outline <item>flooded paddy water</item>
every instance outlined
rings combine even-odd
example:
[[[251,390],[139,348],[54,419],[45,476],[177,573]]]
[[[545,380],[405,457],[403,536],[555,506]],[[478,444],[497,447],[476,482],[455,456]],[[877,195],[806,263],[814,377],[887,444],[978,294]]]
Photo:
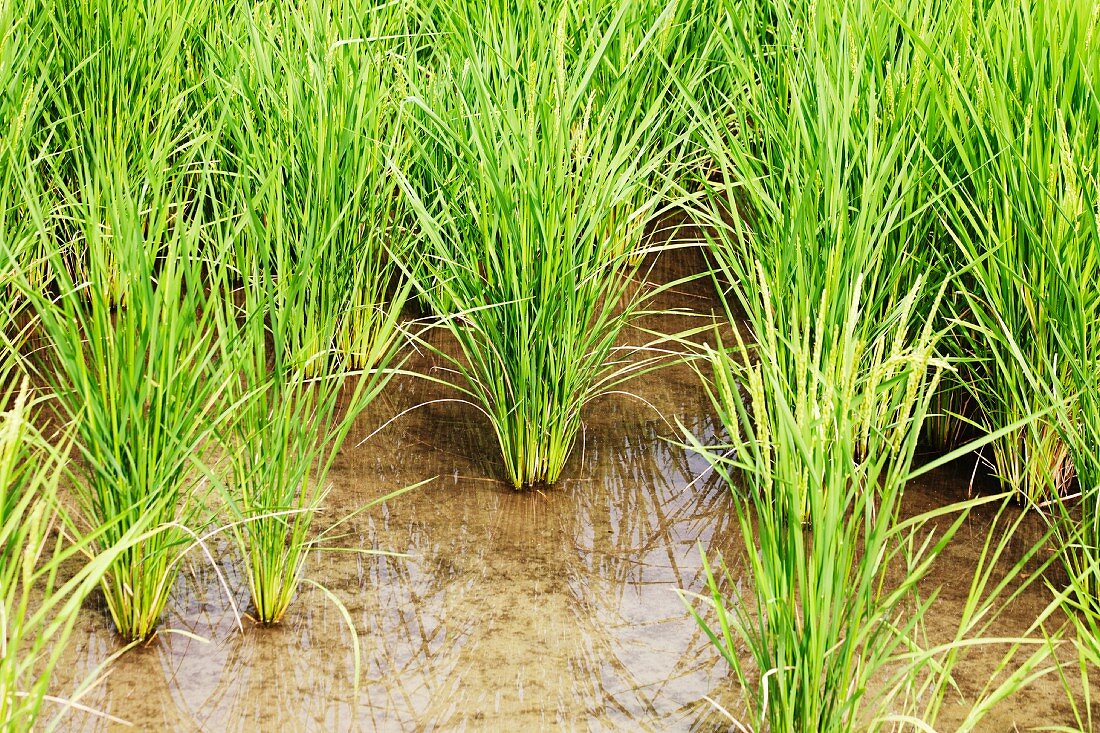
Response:
[[[706,461],[675,443],[677,420],[707,444],[723,438],[695,372],[681,364],[633,381],[627,394],[608,395],[587,406],[584,432],[559,486],[517,493],[501,480],[497,445],[480,414],[438,384],[400,375],[361,419],[337,460],[319,529],[344,520],[307,567],[307,575],[344,603],[361,645],[361,682],[355,690],[353,640],[344,615],[319,588],[306,585],[282,625],[265,629],[244,618],[242,633],[214,566],[194,552],[192,567],[180,579],[158,637],[124,654],[81,703],[152,731],[506,730],[728,730],[708,696],[735,710],[741,702],[725,663],[688,613],[677,591],[702,592],[704,583],[699,550],[728,558],[735,583],[742,546],[730,490],[707,471]],[[993,512],[982,510],[969,519],[930,579],[944,588],[936,612],[928,617],[931,638],[950,638]],[[92,603],[83,614],[56,679],[59,692],[70,688],[120,645],[104,611]],[[1069,720],[1063,690],[1050,676],[1003,703],[983,730],[1007,731]],[[965,498],[970,471],[941,470],[911,487],[907,501],[915,511]],[[1047,592],[1037,583],[1003,616],[997,631],[1022,634],[1047,602]],[[213,539],[209,548],[240,609],[247,612],[248,590],[228,540]],[[958,678],[963,696],[978,692],[1003,649],[975,653]],[[68,730],[92,731],[123,729],[109,720],[76,712],[65,720]],[[433,477],[428,485],[349,518],[346,514],[389,491]],[[421,353],[408,368],[430,373],[434,361]]]
[[[152,730],[315,730],[481,726],[504,729],[594,725],[612,727],[642,721],[654,728],[691,728],[716,719],[703,695],[719,695],[727,684],[724,667],[674,590],[702,588],[698,543],[711,553],[735,551],[735,518],[727,489],[715,480],[696,480],[706,463],[664,440],[670,430],[648,406],[613,396],[593,405],[584,440],[562,486],[520,493],[496,480],[495,446],[474,410],[452,401],[427,406],[406,415],[359,447],[353,434],[335,467],[321,527],[382,493],[438,474],[437,481],[355,517],[340,527],[335,547],[399,552],[404,558],[337,551],[316,554],[307,574],[342,599],[356,625],[362,646],[362,681],[358,695],[352,691],[352,641],[342,616],[320,590],[306,588],[281,626],[263,629],[246,620],[241,634],[215,573],[202,563],[181,579],[164,625],[209,638],[209,644],[170,633],[126,654],[84,703]],[[713,434],[715,427],[688,369],[652,379],[644,397],[702,434]],[[72,646],[75,657],[66,669],[89,669],[113,649],[115,637],[105,616],[89,611]],[[395,412],[408,400],[419,400],[423,383],[400,381],[383,401]],[[244,608],[249,599],[226,542],[219,563]],[[82,729],[104,728],[89,717]]]

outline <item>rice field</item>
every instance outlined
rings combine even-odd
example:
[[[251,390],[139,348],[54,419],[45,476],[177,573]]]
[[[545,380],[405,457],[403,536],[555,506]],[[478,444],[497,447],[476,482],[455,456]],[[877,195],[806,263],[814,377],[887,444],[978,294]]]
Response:
[[[619,729],[777,732],[1093,730],[1100,708],[1100,5],[1083,0],[935,3],[900,0],[307,0],[0,0],[0,727],[4,730],[188,730]]]

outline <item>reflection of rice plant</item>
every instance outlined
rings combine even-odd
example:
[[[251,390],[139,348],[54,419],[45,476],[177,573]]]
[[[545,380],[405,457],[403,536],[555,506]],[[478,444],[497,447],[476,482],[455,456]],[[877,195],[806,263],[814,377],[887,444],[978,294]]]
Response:
[[[658,134],[668,116],[664,102],[638,99],[625,75],[601,89],[592,82],[606,60],[604,41],[621,22],[629,3],[617,3],[602,11],[571,0],[551,6],[526,1],[493,5],[457,3],[444,13],[447,47],[455,68],[429,92],[432,99],[450,102],[431,109],[415,87],[410,118],[417,144],[416,183],[432,187],[416,191],[407,177],[403,183],[419,220],[425,253],[411,273],[418,291],[459,345],[463,358],[450,357],[466,396],[488,416],[500,445],[508,478],[516,487],[557,481],[578,432],[582,406],[650,361],[627,361],[616,354],[616,340],[643,303],[630,281],[632,249],[623,243],[638,236],[647,213],[659,206],[668,181],[646,187],[658,165],[667,165]],[[651,76],[653,85],[669,83]]]

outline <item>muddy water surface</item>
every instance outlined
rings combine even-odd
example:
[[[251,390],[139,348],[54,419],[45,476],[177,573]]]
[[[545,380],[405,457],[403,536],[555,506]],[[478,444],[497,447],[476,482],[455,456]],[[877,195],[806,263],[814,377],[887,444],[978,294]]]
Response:
[[[676,589],[703,590],[699,546],[711,553],[736,554],[735,522],[728,490],[705,474],[705,462],[664,439],[674,433],[665,420],[679,419],[703,439],[712,439],[716,428],[690,370],[678,369],[633,385],[645,403],[624,395],[608,396],[590,407],[584,435],[560,487],[518,494],[500,480],[495,446],[476,410],[455,401],[429,404],[398,419],[360,445],[386,415],[446,394],[415,380],[396,381],[347,443],[331,476],[333,487],[318,527],[394,488],[437,475],[433,483],[343,522],[328,543],[343,550],[367,549],[402,553],[398,556],[342,551],[318,552],[307,574],[342,601],[357,631],[362,650],[361,689],[353,691],[354,659],[346,618],[321,590],[308,585],[280,627],[261,629],[246,619],[241,634],[216,571],[200,561],[180,581],[164,627],[203,637],[165,632],[147,646],[128,652],[83,703],[133,722],[145,730],[302,730],[459,728],[507,730],[557,728],[707,729],[721,722],[703,696],[729,694],[726,668],[687,613]],[[87,671],[116,646],[103,613],[91,609],[82,620],[66,670]],[[247,591],[229,546],[213,542],[212,551],[237,604],[247,612]],[[112,729],[110,722],[74,715],[73,729]]]

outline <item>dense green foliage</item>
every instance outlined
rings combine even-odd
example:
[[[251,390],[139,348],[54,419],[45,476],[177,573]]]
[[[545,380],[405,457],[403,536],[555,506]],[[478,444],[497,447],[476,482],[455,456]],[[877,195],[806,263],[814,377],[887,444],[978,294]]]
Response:
[[[756,730],[829,731],[934,725],[958,657],[982,638],[1009,585],[991,580],[997,559],[1016,577],[1038,551],[1011,558],[991,534],[953,644],[926,646],[921,622],[935,598],[921,583],[976,499],[903,521],[902,502],[921,441],[948,460],[977,455],[1008,496],[1050,520],[1049,542],[1071,581],[1055,595],[1069,612],[1084,676],[1100,659],[1100,158],[1100,14],[1089,0],[929,3],[912,0],[391,0],[236,0],[0,0],[0,316],[0,547],[1,725],[29,729],[40,714],[53,666],[85,596],[97,586],[124,640],[154,635],[185,557],[212,532],[235,538],[259,622],[279,622],[305,577],[308,556],[328,541],[313,523],[326,501],[328,470],[353,424],[403,364],[403,348],[428,348],[446,365],[428,375],[480,411],[501,450],[498,476],[516,488],[553,485],[566,475],[587,404],[683,354],[697,369],[729,439],[715,446],[684,436],[729,483],[750,555],[740,599],[723,598],[718,570],[699,597],[720,619],[708,633],[749,695],[742,725]],[[641,326],[658,296],[680,283],[654,282],[650,262],[676,256],[687,235],[706,250],[717,297],[714,333],[651,333]],[[963,728],[1047,666],[1045,649],[1021,661],[1010,655]],[[894,585],[887,569],[901,564],[911,571]]]

